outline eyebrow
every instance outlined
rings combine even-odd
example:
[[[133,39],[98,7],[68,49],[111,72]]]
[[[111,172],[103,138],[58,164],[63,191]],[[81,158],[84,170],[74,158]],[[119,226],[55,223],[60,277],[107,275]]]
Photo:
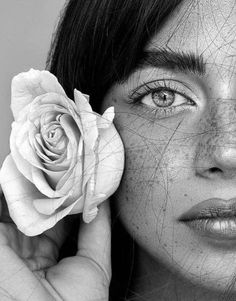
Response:
[[[145,67],[150,66],[175,71],[185,72],[189,72],[199,76],[203,76],[206,72],[205,63],[202,56],[191,52],[186,53],[181,51],[174,51],[168,48],[161,48],[159,49],[150,50],[144,52],[144,55],[140,62],[139,67]]]

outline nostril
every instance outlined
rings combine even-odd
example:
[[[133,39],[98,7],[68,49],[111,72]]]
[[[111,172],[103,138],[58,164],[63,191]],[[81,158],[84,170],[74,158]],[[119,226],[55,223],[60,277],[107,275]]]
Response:
[[[225,171],[220,168],[216,166],[209,167],[205,166],[207,167],[197,167],[196,170],[196,175],[207,179],[211,179],[220,178],[225,176]]]
[[[211,173],[216,173],[214,174],[218,173],[218,174],[223,172],[220,168],[216,167],[211,167],[213,168],[209,168],[208,172]]]

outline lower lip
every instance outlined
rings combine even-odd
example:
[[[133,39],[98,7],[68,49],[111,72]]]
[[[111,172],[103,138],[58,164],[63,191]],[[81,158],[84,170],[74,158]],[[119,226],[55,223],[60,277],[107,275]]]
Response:
[[[199,219],[188,221],[185,222],[185,224],[202,235],[205,236],[217,239],[228,240],[236,240],[236,217],[231,217],[229,218],[219,218],[203,219]]]

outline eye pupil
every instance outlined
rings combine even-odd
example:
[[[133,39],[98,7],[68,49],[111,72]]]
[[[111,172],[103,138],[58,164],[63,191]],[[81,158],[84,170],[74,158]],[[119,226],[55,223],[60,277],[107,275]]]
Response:
[[[175,98],[175,93],[171,91],[165,91],[161,90],[163,91],[156,91],[152,93],[152,99],[154,103],[158,106],[165,107],[169,106],[174,102]]]

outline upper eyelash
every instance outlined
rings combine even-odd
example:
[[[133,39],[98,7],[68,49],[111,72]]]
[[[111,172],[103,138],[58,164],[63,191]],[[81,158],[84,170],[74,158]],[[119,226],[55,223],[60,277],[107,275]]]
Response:
[[[182,91],[179,91],[179,89],[173,86],[168,82],[164,79],[157,81],[157,80],[146,83],[142,83],[144,84],[138,87],[133,90],[132,90],[128,97],[129,100],[133,103],[135,103],[141,100],[141,98],[149,94],[150,93],[158,90],[161,89],[174,92],[175,93],[183,96],[189,101],[193,102],[193,101],[187,94]],[[143,89],[144,89],[144,92],[138,92]],[[156,88],[152,86],[149,85],[156,85]],[[160,81],[164,84],[159,84]]]

